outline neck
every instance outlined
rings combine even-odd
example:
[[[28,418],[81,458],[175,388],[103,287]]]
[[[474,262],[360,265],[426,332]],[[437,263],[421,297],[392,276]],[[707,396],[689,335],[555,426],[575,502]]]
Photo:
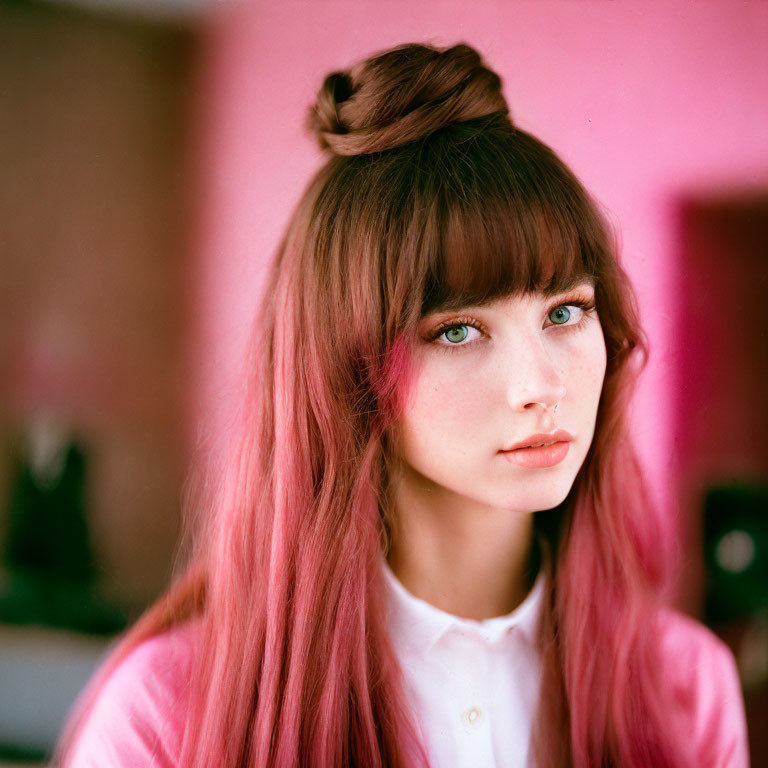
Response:
[[[480,620],[509,613],[521,603],[530,590],[534,579],[533,514],[490,507],[435,486],[424,478],[407,477],[402,469],[393,475],[390,486],[391,536],[387,560],[394,574],[410,593],[453,615]]]

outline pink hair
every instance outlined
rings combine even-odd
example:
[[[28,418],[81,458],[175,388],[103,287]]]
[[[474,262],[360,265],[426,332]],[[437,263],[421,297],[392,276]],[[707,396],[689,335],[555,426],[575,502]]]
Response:
[[[658,545],[659,521],[645,491],[624,424],[629,389],[647,355],[632,293],[601,215],[578,181],[549,148],[511,123],[497,78],[465,44],[444,50],[412,44],[394,49],[326,79],[309,121],[323,145],[334,153],[307,187],[275,256],[254,328],[237,440],[216,493],[202,514],[188,570],[130,631],[108,661],[62,743],[63,755],[110,672],[140,642],[196,615],[202,624],[180,764],[184,766],[427,766],[427,757],[414,728],[398,664],[387,633],[380,561],[388,536],[386,500],[389,432],[399,417],[411,382],[410,347],[420,315],[436,307],[534,290],[555,292],[575,276],[592,275],[609,359],[593,445],[566,501],[555,510],[536,513],[535,524],[556,554],[540,635],[545,679],[533,740],[541,766],[693,766],[678,735],[675,706],[661,679],[655,622],[672,552]]]

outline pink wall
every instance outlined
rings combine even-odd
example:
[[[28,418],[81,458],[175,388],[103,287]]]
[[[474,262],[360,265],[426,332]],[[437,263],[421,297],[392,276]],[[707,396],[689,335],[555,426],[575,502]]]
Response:
[[[263,267],[270,258],[290,211],[321,155],[302,129],[304,114],[325,75],[379,49],[407,41],[428,41],[442,46],[463,40],[477,47],[505,80],[505,93],[517,122],[554,147],[608,210],[622,233],[624,261],[639,291],[642,315],[652,346],[652,361],[641,383],[633,419],[636,441],[661,503],[676,508],[669,458],[674,450],[672,320],[675,316],[678,247],[675,231],[676,201],[687,192],[768,187],[768,4],[756,0],[733,2],[568,0],[400,1],[258,2],[223,6],[211,19],[202,88],[205,147],[203,169],[206,196],[202,208],[199,319],[200,358],[198,387],[201,408],[207,414],[202,430],[220,447],[231,412],[234,378],[258,293]]]

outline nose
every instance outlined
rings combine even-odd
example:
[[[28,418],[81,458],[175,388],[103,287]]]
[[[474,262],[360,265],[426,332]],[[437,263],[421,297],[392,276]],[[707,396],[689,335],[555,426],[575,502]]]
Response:
[[[551,358],[550,354],[540,339],[534,339],[520,345],[511,357],[511,368],[508,378],[507,398],[510,405],[516,412],[529,411],[538,408],[546,409],[556,407],[565,396],[566,390],[563,374],[559,373]]]

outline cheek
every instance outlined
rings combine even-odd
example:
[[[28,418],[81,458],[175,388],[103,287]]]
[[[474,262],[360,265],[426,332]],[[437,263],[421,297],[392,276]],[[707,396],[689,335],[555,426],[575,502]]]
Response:
[[[584,344],[579,345],[579,349],[569,356],[571,363],[569,378],[571,382],[570,390],[586,405],[595,406],[601,393],[605,374],[607,357],[602,331],[598,328]]]
[[[453,367],[434,366],[428,370],[423,370],[417,375],[410,398],[400,421],[404,449],[430,445],[434,450],[449,449],[454,453],[461,442],[461,438],[469,438],[482,422],[482,410],[490,402],[484,380],[457,372],[455,363]]]

